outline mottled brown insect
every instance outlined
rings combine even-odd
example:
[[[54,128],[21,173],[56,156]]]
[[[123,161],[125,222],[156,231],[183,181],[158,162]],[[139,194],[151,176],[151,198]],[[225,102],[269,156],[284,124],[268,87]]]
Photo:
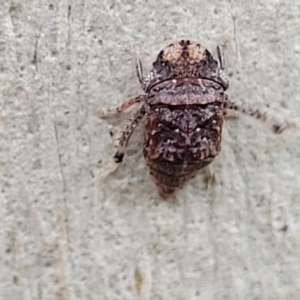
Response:
[[[116,162],[121,163],[126,147],[134,129],[142,118],[146,116],[146,123],[143,153],[156,184],[161,197],[165,199],[169,197],[188,180],[196,175],[199,170],[210,164],[219,153],[221,148],[221,139],[224,116],[231,111],[244,113],[269,123],[274,132],[279,133],[283,131],[284,127],[279,125],[257,110],[237,104],[229,100],[225,92],[228,88],[228,81],[224,71],[224,65],[219,46],[217,47],[218,61],[214,59],[210,52],[200,44],[185,40],[169,45],[159,53],[150,72],[144,79],[140,60],[137,64],[137,74],[145,94],[129,99],[118,107],[111,109],[107,112],[101,111],[99,115],[103,117],[119,113],[136,103],[142,103],[141,107],[121,137],[118,150],[114,157]]]

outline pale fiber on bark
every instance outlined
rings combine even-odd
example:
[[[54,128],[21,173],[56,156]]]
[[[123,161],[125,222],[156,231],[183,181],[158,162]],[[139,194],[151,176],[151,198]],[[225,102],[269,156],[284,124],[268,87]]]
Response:
[[[170,1],[56,1],[16,0],[0,2],[0,160],[1,172],[0,221],[0,299],[108,299],[300,299],[300,178],[299,139],[291,135],[275,135],[257,121],[245,117],[225,123],[221,154],[210,170],[215,178],[206,190],[203,174],[194,179],[169,202],[160,201],[141,154],[141,128],[133,135],[123,166],[107,177],[116,141],[133,112],[104,121],[98,118],[99,108],[107,108],[141,92],[134,68],[135,57],[140,57],[146,72],[160,49],[172,41],[184,38],[200,42],[213,52],[217,44],[223,45],[227,72],[230,76],[229,96],[267,111],[280,119],[291,119],[297,123],[300,112],[300,37],[300,4],[296,1]]]

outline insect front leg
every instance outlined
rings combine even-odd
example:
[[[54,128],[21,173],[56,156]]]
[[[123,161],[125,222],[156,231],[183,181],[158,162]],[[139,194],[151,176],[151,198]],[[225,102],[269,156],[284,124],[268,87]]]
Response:
[[[106,110],[100,110],[99,112],[99,116],[102,118],[109,117],[122,112],[133,105],[141,102],[145,102],[146,98],[146,95],[139,95],[139,96],[131,98],[123,102],[123,103],[116,107],[112,107],[105,111]]]
[[[221,47],[219,46],[217,46],[217,53],[219,64],[221,70],[224,70],[225,63],[224,56],[221,50]]]
[[[126,128],[121,137],[119,141],[118,150],[114,156],[115,162],[120,163],[122,162],[126,148],[128,144],[130,138],[136,127],[140,121],[144,116],[146,112],[144,104],[136,114],[135,114],[133,119],[132,119],[130,124],[126,126]]]
[[[259,110],[243,104],[237,104],[233,101],[232,101],[227,98],[225,103],[224,104],[224,115],[229,117],[234,115],[237,116],[237,114],[241,113],[255,118],[261,121],[267,125],[274,133],[279,134],[281,133],[288,128],[291,127],[291,124],[286,122],[281,124],[271,116],[268,116],[268,114]]]
[[[136,59],[136,74],[140,83],[143,87],[144,83],[143,82],[144,80],[143,73],[142,64],[140,60],[138,59]]]

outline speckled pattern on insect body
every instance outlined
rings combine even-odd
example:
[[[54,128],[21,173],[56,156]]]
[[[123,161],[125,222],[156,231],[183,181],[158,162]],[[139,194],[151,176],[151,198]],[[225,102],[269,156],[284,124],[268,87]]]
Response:
[[[145,94],[129,99],[116,108],[100,112],[101,118],[121,112],[133,104],[142,103],[142,105],[125,131],[120,139],[118,151],[115,155],[115,159],[118,163],[122,161],[128,142],[136,126],[142,118],[146,118],[145,132],[143,153],[150,171],[158,188],[159,195],[165,199],[170,197],[177,189],[182,187],[186,181],[195,176],[199,170],[211,163],[221,150],[221,139],[224,116],[231,110],[247,114],[263,121],[271,126],[274,132],[279,133],[283,131],[284,126],[279,125],[258,110],[236,104],[229,100],[225,92],[228,88],[228,81],[224,71],[224,65],[219,46],[217,47],[218,61],[214,59],[210,52],[198,43],[183,40],[174,43],[163,49],[158,55],[149,74],[144,78],[140,61],[138,61],[136,68],[139,80],[143,87]]]

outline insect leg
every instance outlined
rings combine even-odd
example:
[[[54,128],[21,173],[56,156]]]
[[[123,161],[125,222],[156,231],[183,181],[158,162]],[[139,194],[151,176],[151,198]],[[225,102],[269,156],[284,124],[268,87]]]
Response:
[[[112,107],[105,111],[104,110],[100,110],[99,112],[99,116],[102,118],[109,117],[122,112],[131,106],[138,103],[143,102],[146,100],[146,95],[139,95],[139,96],[131,98],[123,102],[123,103],[116,107]]]
[[[135,128],[144,116],[146,112],[144,104],[140,109],[134,116],[134,117],[129,125],[127,125],[125,130],[122,135],[119,141],[118,150],[114,156],[114,158],[117,163],[121,163],[123,159],[126,148],[130,138]]]
[[[219,76],[220,78],[223,82],[225,87],[228,88],[228,79],[227,75],[226,75],[224,70],[225,66],[225,61],[224,56],[221,50],[221,47],[219,46],[217,46],[217,53],[219,64]]]
[[[144,85],[143,82],[143,73],[142,64],[140,60],[138,58],[136,61],[136,73],[139,81],[142,86]]]
[[[221,47],[219,46],[217,46],[217,54],[220,67],[221,70],[225,70],[224,69],[225,62],[223,54],[221,50]]]
[[[258,109],[252,108],[251,106],[247,106],[243,104],[237,104],[234,102],[228,99],[227,98],[225,103],[224,101],[224,115],[230,117],[236,115],[240,113],[253,117],[261,121],[267,125],[274,133],[279,134],[283,132],[283,131],[291,126],[292,125],[286,122],[281,124],[271,116],[268,116],[268,114],[264,112],[262,112]]]

